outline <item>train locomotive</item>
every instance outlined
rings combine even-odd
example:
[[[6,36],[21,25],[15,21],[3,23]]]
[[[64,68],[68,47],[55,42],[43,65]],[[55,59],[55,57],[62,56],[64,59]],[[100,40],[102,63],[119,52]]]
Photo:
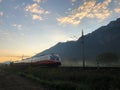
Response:
[[[11,65],[16,66],[22,66],[25,65],[23,66],[27,65],[25,66],[29,65],[33,65],[38,66],[36,65],[45,66],[60,66],[61,64],[61,60],[58,54],[52,54],[54,53],[50,54],[47,54],[41,55],[37,57],[33,57],[25,59],[18,61],[12,62]]]

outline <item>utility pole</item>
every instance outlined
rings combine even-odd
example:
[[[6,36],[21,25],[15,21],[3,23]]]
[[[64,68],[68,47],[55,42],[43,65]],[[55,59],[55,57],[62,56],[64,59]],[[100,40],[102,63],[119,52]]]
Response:
[[[83,65],[83,69],[85,66],[85,56],[84,52],[85,54],[84,49],[84,33],[82,29],[82,38],[81,36],[82,42],[81,40],[82,48],[82,55]]]
[[[24,57],[24,53],[22,56],[22,61]]]

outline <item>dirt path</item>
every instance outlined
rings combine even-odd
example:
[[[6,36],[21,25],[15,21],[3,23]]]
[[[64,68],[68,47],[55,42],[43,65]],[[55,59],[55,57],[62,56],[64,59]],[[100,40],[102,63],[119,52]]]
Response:
[[[46,88],[41,85],[37,83],[35,83],[26,79],[16,75],[12,74],[9,73],[4,71],[0,70],[0,90],[51,90],[47,88]]]

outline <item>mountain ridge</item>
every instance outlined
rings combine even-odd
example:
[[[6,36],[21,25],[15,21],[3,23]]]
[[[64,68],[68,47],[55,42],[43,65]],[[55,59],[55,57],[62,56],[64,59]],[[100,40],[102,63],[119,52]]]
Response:
[[[108,25],[104,26],[101,27],[91,33],[88,34],[84,36],[85,48],[85,57],[87,61],[95,61],[97,56],[102,53],[106,52],[110,52],[117,53],[119,56],[120,54],[120,18],[119,18],[115,21],[111,21]],[[81,61],[82,59],[82,53],[81,48],[82,50],[81,41],[81,37],[76,41],[70,41],[62,43],[60,42],[58,43],[54,46],[48,49],[43,51],[44,52],[41,52],[34,56],[35,57],[37,57],[41,55],[42,54],[54,53],[58,53],[61,57],[63,61],[67,60],[72,61],[70,60],[74,61],[78,61],[77,60]]]

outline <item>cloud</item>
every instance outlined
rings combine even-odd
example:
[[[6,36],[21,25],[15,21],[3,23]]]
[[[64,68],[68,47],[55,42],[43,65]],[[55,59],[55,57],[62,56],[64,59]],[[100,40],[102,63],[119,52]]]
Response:
[[[42,17],[38,15],[34,14],[32,16],[33,21],[34,20],[42,20]]]
[[[48,13],[50,12],[45,10],[36,3],[33,4],[29,5],[28,4],[25,8],[25,10],[31,14],[33,20],[43,20],[43,17],[41,16],[48,14],[50,14]]]
[[[63,17],[57,18],[57,21],[61,23],[59,24],[71,24],[76,25],[80,23],[81,19],[82,19],[90,12],[91,8],[95,5],[95,1],[90,1],[88,2],[84,2],[83,5],[79,6],[78,8],[71,11],[71,14],[65,17]]]
[[[93,7],[90,13],[88,13],[87,17],[91,18],[95,18],[103,20],[104,19],[110,15],[110,12],[107,7],[111,1],[112,0],[106,0],[102,3],[99,3]]]
[[[114,4],[115,3],[119,5],[120,5],[120,0],[114,0]]]
[[[117,13],[120,13],[120,8],[116,8],[113,10]]]
[[[0,16],[3,16],[4,13],[2,12],[0,12]]]
[[[71,0],[72,3],[76,2],[76,0]]]
[[[75,0],[71,0],[72,4],[73,6],[76,1],[77,0]]]
[[[115,7],[114,10],[116,13],[120,13],[120,0],[114,0]]]
[[[112,0],[106,0],[103,2],[97,3],[97,5],[95,0],[90,0],[92,1],[84,1],[84,3],[82,5],[77,8],[72,10],[68,16],[61,17],[57,18],[57,21],[61,24],[67,24],[78,25],[81,21],[82,19],[86,17],[89,18],[94,18],[98,19],[103,20],[109,16],[110,15],[110,11],[108,10],[108,6],[111,1]]]
[[[44,10],[39,7],[37,3],[34,3],[34,4],[26,6],[26,11],[28,11],[32,13],[39,14],[43,14],[44,12]]]
[[[18,24],[13,24],[12,26],[20,30],[22,30],[22,25]]]
[[[73,16],[68,16],[70,17],[63,17],[57,18],[57,21],[61,23],[59,24],[69,24],[67,23],[75,25],[80,23],[80,21],[78,20],[74,20]]]
[[[33,0],[34,2],[41,3],[43,1],[41,0]]]

